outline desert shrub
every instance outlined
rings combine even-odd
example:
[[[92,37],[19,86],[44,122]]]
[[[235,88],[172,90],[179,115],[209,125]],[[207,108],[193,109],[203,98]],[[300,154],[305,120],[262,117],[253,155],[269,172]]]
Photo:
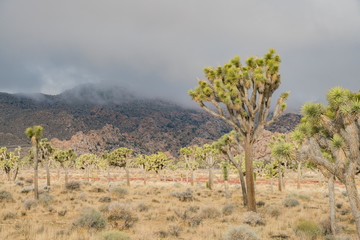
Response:
[[[343,205],[342,203],[337,203],[336,206],[338,209],[341,209]]]
[[[115,203],[110,203],[108,206],[108,210],[106,213],[107,219],[116,227],[122,229],[127,229],[133,226],[134,224],[138,219],[137,217],[130,208],[129,206],[122,204],[118,202],[113,202]]]
[[[17,181],[14,183],[18,186],[24,186],[24,182],[22,181]]]
[[[315,222],[308,220],[299,220],[296,225],[295,230],[298,234],[300,232],[305,234],[306,235],[314,238],[318,235],[320,235],[322,231],[320,226]]]
[[[181,230],[182,232],[182,227],[177,225],[171,225],[170,227],[169,225],[168,231],[169,235],[176,237],[179,237]]]
[[[310,196],[302,194],[300,194],[297,196],[301,199],[309,201],[310,200]]]
[[[26,181],[25,182],[29,184],[32,184],[33,182],[33,178],[28,178],[24,180]]]
[[[88,199],[88,194],[86,192],[82,192],[78,195],[78,199],[84,201]]]
[[[71,190],[79,190],[80,188],[80,182],[75,180],[72,180],[65,184],[66,189]]]
[[[188,208],[188,212],[189,211],[193,213],[197,213],[200,208],[199,206],[189,206]]]
[[[130,239],[129,235],[123,232],[117,231],[108,231],[100,233],[97,239],[98,240],[128,240]]]
[[[242,216],[243,220],[243,224],[244,223],[254,226],[261,225],[265,225],[262,219],[262,216],[259,214],[255,212],[247,212]]]
[[[327,219],[323,219],[320,223],[320,224],[322,231],[323,235],[330,235],[332,234],[331,227],[331,223],[330,218],[325,218]]]
[[[39,201],[46,206],[50,204],[49,203],[53,200],[53,197],[47,194],[41,194],[39,197]]]
[[[242,225],[238,226],[232,226],[228,231],[225,237],[226,240],[260,240],[260,239],[256,234],[250,227]]]
[[[7,211],[3,214],[2,218],[4,221],[8,219],[13,219],[17,217],[17,213],[15,212]]]
[[[205,219],[209,219],[209,218],[211,219],[216,218],[220,216],[220,211],[213,207],[206,207],[204,208],[203,208],[200,214],[201,217]]]
[[[30,210],[32,208],[37,206],[38,205],[38,201],[35,199],[27,199],[24,203],[24,207],[26,210]]]
[[[186,191],[182,192],[175,192],[171,193],[171,196],[178,198],[180,201],[185,202],[192,201],[194,200],[193,196],[193,192],[189,187]]]
[[[67,209],[63,209],[63,210],[58,211],[58,215],[61,216],[65,216],[67,212]]]
[[[127,189],[123,188],[120,186],[113,186],[115,187],[111,187],[110,190],[111,193],[116,195],[120,198],[123,198],[126,194],[127,196],[128,192]]]
[[[20,193],[28,193],[34,190],[34,187],[32,186],[27,186],[23,187],[20,191]]]
[[[111,200],[111,197],[103,196],[105,197],[100,197],[99,200],[99,202],[111,202],[112,198]]]
[[[83,208],[78,218],[73,224],[76,227],[82,227],[90,229],[100,230],[105,228],[106,226],[106,221],[99,212],[94,209],[90,208]]]
[[[232,214],[236,207],[236,205],[232,203],[228,203],[230,204],[225,204],[222,209],[222,211],[223,215],[227,216]]]
[[[204,218],[198,217],[200,216],[197,216],[190,218],[187,222],[190,227],[195,227],[200,225],[203,219]]]
[[[269,205],[268,207],[267,205],[266,212],[266,213],[270,215],[272,217],[277,218],[280,214],[280,212],[279,207],[273,206],[274,205]]]
[[[0,202],[4,201],[9,202],[9,201],[13,201],[13,198],[11,193],[7,191],[3,190],[1,190],[0,193]]]
[[[283,202],[283,205],[286,207],[294,207],[299,205],[300,204],[298,200],[297,199],[292,197],[290,197],[286,198]]]
[[[261,207],[265,205],[265,202],[263,201],[259,201],[255,204],[259,207]]]
[[[140,212],[144,212],[148,211],[149,207],[145,204],[144,203],[140,203],[137,207],[138,211]]]

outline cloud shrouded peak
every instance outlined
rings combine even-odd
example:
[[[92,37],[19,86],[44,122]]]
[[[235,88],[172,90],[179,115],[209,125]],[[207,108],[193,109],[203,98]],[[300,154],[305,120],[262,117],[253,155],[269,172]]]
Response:
[[[302,103],[308,100],[323,100],[327,89],[338,85],[358,91],[357,68],[358,62],[357,57],[360,50],[360,14],[358,1],[354,0],[336,1],[288,1],[284,0],[266,1],[232,1],[222,2],[205,0],[193,1],[168,1],[164,0],[146,1],[84,0],[74,1],[70,0],[58,1],[37,0],[21,2],[8,0],[0,2],[0,67],[1,91],[18,92],[39,92],[56,94],[80,84],[92,83],[122,86],[146,97],[162,97],[187,104],[191,102],[186,92],[197,84],[196,77],[203,78],[202,67],[222,65],[235,55],[240,55],[243,61],[252,54],[261,56],[270,48],[275,48],[279,53],[283,61],[281,66],[282,82],[281,90],[291,90],[290,103]]]

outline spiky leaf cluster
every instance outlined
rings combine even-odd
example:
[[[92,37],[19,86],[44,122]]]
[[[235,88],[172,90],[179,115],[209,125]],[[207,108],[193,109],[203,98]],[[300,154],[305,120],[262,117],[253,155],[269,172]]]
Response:
[[[127,163],[133,152],[133,151],[134,150],[122,147],[115,150],[108,155],[107,160],[109,164],[109,165],[119,167],[126,167]]]
[[[263,58],[253,57],[248,58],[245,65],[242,64],[238,56],[232,59],[224,66],[203,68],[207,80],[198,80],[199,85],[188,92],[192,99],[207,111],[214,115],[223,119],[227,122],[239,133],[244,136],[248,134],[255,135],[255,131],[259,125],[261,130],[262,126],[270,124],[273,121],[267,121],[271,101],[271,97],[274,92],[280,85],[279,65],[281,61],[279,55],[275,53],[275,49],[271,49]],[[275,120],[285,110],[286,106],[285,101],[288,97],[289,93],[282,93],[278,99],[273,118]],[[217,112],[209,108],[206,103],[212,104],[217,110]],[[224,108],[228,111],[229,115],[224,114],[222,104],[225,104]],[[258,118],[258,125],[255,127],[255,119]]]

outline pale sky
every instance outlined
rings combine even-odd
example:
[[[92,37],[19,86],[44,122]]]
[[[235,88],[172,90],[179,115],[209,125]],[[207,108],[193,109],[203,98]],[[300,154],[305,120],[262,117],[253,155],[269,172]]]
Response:
[[[282,85],[278,91],[291,91],[289,101],[290,105],[297,106],[309,101],[324,100],[326,92],[329,88],[340,85],[353,91],[358,91],[360,87],[358,73],[360,65],[360,0],[305,0],[301,1],[281,0],[228,0],[221,1],[205,0],[133,0],[129,1],[115,0],[29,0],[25,1],[11,0],[1,0],[0,8],[0,92],[40,92],[50,94],[56,94],[80,84],[88,83],[115,84],[127,88],[144,96],[165,98],[188,105],[192,103],[186,92],[197,85],[197,78],[203,78],[202,69],[207,66],[215,66],[222,65],[238,54],[243,61],[251,55],[263,56],[270,48],[275,48],[283,60],[280,66]]]

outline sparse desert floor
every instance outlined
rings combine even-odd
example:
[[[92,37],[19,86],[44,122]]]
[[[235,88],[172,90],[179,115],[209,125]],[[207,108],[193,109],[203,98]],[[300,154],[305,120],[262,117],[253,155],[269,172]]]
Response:
[[[37,239],[41,240],[56,239],[127,239],[125,238],[106,238],[101,233],[115,230],[125,232],[132,240],[159,239],[226,239],[228,230],[233,226],[244,225],[262,239],[321,239],[332,239],[324,237],[323,229],[316,235],[306,234],[296,226],[303,220],[309,220],[314,222],[320,227],[329,225],[324,223],[328,216],[327,183],[321,185],[312,183],[303,184],[300,190],[296,189],[295,175],[287,179],[286,189],[282,192],[278,191],[276,185],[272,194],[269,185],[260,179],[256,187],[258,207],[258,215],[248,214],[242,204],[241,190],[239,184],[229,184],[230,197],[226,199],[223,183],[215,184],[215,189],[211,190],[207,189],[204,182],[197,182],[194,187],[185,182],[159,182],[154,176],[145,187],[142,180],[131,181],[131,186],[127,188],[125,180],[113,180],[109,187],[105,176],[101,175],[97,181],[77,180],[81,183],[79,189],[71,190],[64,188],[63,178],[56,179],[56,171],[53,172],[51,189],[42,193],[38,202],[33,200],[33,192],[19,193],[23,188],[31,184],[32,171],[21,172],[20,179],[16,184],[3,181],[0,185],[0,191],[7,191],[11,193],[13,200],[5,197],[1,198],[0,223],[0,239]],[[337,222],[339,229],[339,239],[357,239],[353,219],[343,185],[336,184]],[[91,211],[87,208],[94,208],[107,222],[106,226],[100,224],[84,223],[92,228],[81,227],[82,223],[78,219],[82,211]],[[293,207],[284,207],[284,201],[289,198],[296,198],[300,204]],[[81,171],[72,173],[72,179],[78,179],[83,176]],[[201,170],[196,174],[204,179],[207,175],[205,170]],[[142,177],[141,172],[132,170],[132,176]],[[39,185],[42,190],[46,180],[42,178]],[[45,172],[40,172],[41,177],[45,176]],[[220,171],[215,175],[220,179]],[[318,180],[310,178],[306,180]],[[236,179],[235,175],[231,178]]]

